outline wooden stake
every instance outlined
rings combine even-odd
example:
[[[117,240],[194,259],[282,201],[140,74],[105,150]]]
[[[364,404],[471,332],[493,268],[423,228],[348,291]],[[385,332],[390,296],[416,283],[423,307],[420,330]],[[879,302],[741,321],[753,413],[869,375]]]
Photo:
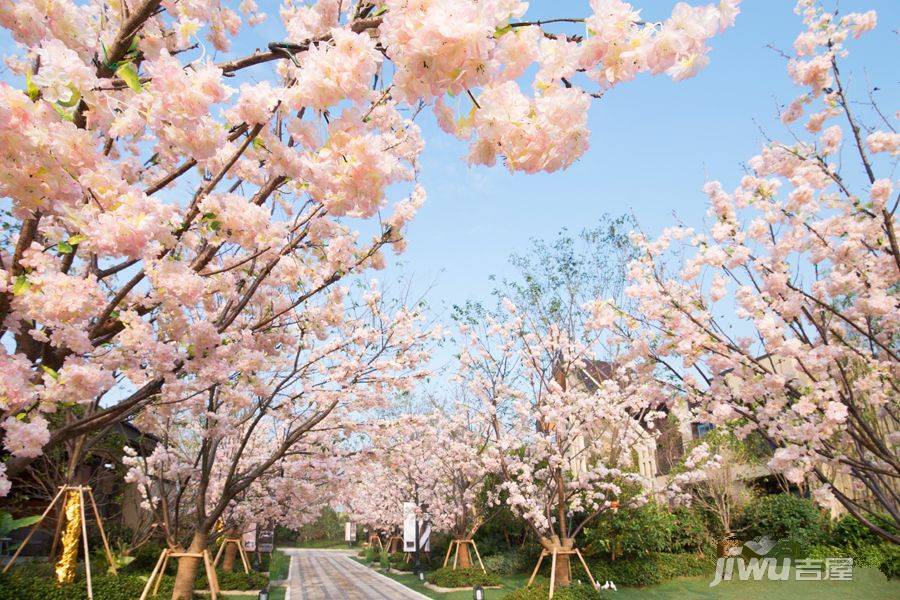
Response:
[[[471,543],[479,562],[484,573],[486,574],[486,570],[484,566],[476,545],[474,541],[475,540],[471,540]]]
[[[170,549],[164,549],[164,557],[162,565],[153,589],[153,596],[155,597],[158,593],[161,583],[166,571],[171,553]]]
[[[218,600],[218,584],[216,572],[212,564],[208,550],[204,549],[202,553],[203,559],[206,569],[209,586],[210,586],[211,600]]]
[[[557,560],[557,549],[553,547],[552,553],[550,582],[549,597],[552,600],[554,594],[555,586],[555,575]]]
[[[249,559],[247,554],[244,548],[242,541],[237,542],[240,555],[241,556],[245,571],[245,574],[249,574],[251,569],[250,568]]]
[[[96,521],[106,553],[109,564],[113,574],[117,574],[117,571],[114,559],[110,549],[101,518],[91,487],[87,487],[86,489],[90,498],[95,515]]]
[[[451,540],[450,544],[449,544],[447,552],[443,566],[445,568],[449,559],[453,547],[456,542],[456,540]]]
[[[83,488],[78,487],[78,491],[80,496],[80,502],[79,506],[81,515],[84,553],[84,559],[86,579],[87,584],[88,600],[93,600],[91,571],[90,569],[89,548],[86,521],[86,512],[84,506],[85,500]]]
[[[4,567],[2,572],[6,573],[10,568],[36,531],[40,524],[51,510],[62,495],[66,490],[66,486],[60,486],[60,490],[45,510],[38,521],[33,525],[29,533],[19,546],[16,551]]]
[[[150,575],[142,593],[139,600],[146,600],[148,593],[152,586],[159,570],[161,565],[166,557],[168,552],[167,548],[162,551],[158,560],[153,570]]]
[[[526,586],[531,586],[536,577],[543,560],[547,553],[546,550],[542,549],[540,556],[531,576]]]
[[[583,566],[592,585],[596,590],[597,584],[593,577],[589,568],[585,560],[579,550],[575,548],[575,553],[579,558]]]

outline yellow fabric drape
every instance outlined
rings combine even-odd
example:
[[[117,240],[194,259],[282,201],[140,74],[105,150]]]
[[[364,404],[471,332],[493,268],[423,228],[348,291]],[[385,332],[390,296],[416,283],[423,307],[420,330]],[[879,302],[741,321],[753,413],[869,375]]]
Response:
[[[79,491],[69,491],[66,498],[64,512],[66,520],[66,526],[62,536],[62,546],[59,558],[55,567],[56,578],[59,584],[72,583],[75,579],[77,565],[79,538],[81,534],[81,497]]]

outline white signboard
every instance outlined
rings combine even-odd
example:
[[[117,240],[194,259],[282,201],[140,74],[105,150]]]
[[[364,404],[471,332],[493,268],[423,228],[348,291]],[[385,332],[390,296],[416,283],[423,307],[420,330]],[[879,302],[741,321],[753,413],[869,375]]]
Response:
[[[244,531],[242,535],[242,540],[243,546],[245,551],[252,552],[256,552],[256,524],[254,523],[249,529]]]
[[[416,523],[416,504],[409,502],[403,504],[404,521],[403,528],[404,551],[409,552],[415,551],[416,547],[415,535]]]
[[[345,523],[345,542],[351,542],[356,541],[357,537],[357,528],[355,524],[349,521]]]

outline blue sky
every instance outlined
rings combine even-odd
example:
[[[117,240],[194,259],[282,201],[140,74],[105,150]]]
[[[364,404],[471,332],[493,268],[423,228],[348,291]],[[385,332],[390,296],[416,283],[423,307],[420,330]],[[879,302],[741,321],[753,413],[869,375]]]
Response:
[[[427,140],[421,178],[430,198],[409,228],[403,271],[434,284],[428,297],[436,310],[469,299],[486,299],[493,285],[488,276],[510,274],[509,253],[527,251],[531,237],[550,237],[563,227],[575,231],[595,223],[603,213],[633,212],[643,230],[652,234],[673,223],[673,214],[692,226],[703,222],[707,201],[700,188],[707,179],[720,179],[727,190],[736,187],[746,161],[764,144],[763,133],[777,138],[786,132],[777,117],[777,108],[800,94],[786,74],[784,59],[766,45],[789,49],[802,24],[789,0],[745,0],[736,26],[713,40],[710,66],[694,78],[677,84],[666,77],[644,77],[614,89],[593,106],[590,119],[591,149],[569,170],[547,175],[510,174],[504,167],[468,167],[465,163],[465,146],[439,133],[429,115],[422,121]],[[855,99],[866,99],[865,74],[880,87],[881,108],[890,114],[898,108],[897,35],[892,32],[900,23],[900,1],[861,2],[842,0],[841,12],[875,8],[880,16],[877,30],[850,43],[850,87]],[[647,19],[661,18],[675,2],[635,2]],[[534,5],[557,5],[579,15],[586,2],[539,2]]]

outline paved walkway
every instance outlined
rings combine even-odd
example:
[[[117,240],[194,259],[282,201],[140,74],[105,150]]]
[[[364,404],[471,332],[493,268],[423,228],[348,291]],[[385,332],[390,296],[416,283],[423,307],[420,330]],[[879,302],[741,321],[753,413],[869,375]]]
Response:
[[[288,583],[288,600],[429,600],[425,596],[375,572],[352,559],[352,553],[345,551],[313,550],[308,549],[282,549],[282,551],[291,556]]]

